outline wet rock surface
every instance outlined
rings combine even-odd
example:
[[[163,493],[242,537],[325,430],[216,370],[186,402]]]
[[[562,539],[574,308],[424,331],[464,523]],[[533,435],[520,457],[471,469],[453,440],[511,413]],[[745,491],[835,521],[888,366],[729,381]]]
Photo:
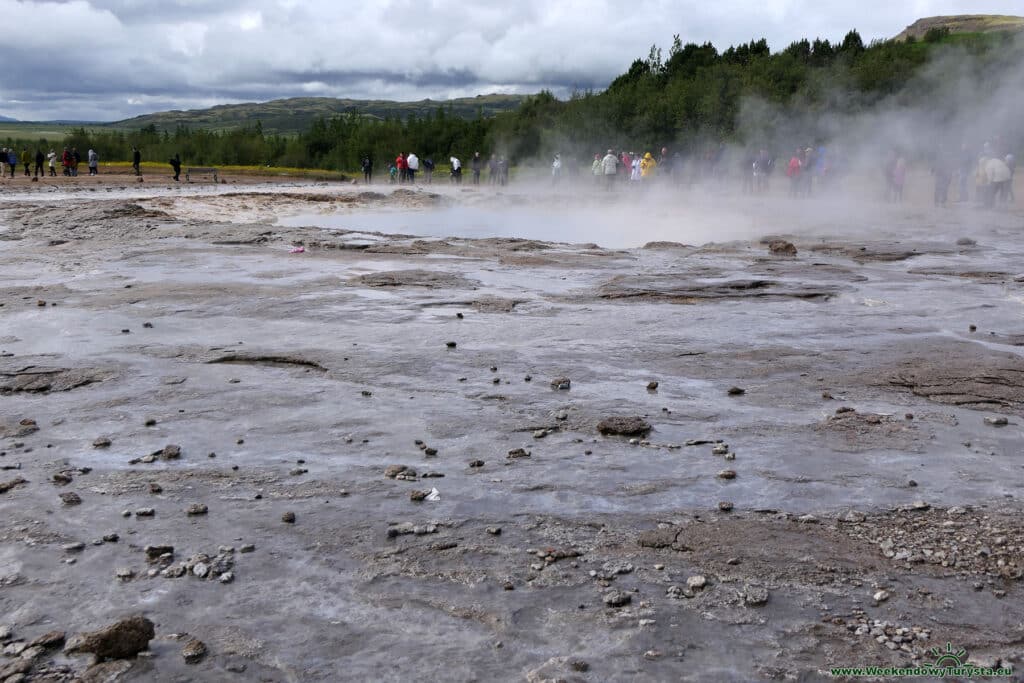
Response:
[[[88,653],[94,655],[101,660],[108,659],[126,659],[133,658],[148,647],[149,643],[155,636],[154,622],[143,616],[134,616],[123,619],[103,628],[74,636],[65,647],[65,651],[72,654],[79,653]]]
[[[831,665],[904,665],[927,660],[934,644],[952,642],[978,659],[1024,665],[1019,637],[1022,563],[1020,446],[1024,417],[1018,323],[1024,284],[999,274],[1020,272],[1019,213],[928,213],[926,222],[889,207],[872,216],[888,237],[846,218],[790,216],[738,242],[686,247],[680,242],[619,251],[519,240],[428,239],[267,224],[275,206],[428,206],[432,198],[318,188],[273,199],[247,192],[224,197],[109,199],[19,198],[0,206],[0,330],[0,393],[0,527],[0,680],[336,680],[341,669],[354,680],[410,680],[812,680]],[[596,425],[615,415],[656,427],[605,439]],[[772,228],[800,247],[797,258],[772,256],[759,238]],[[143,606],[151,626],[112,627]],[[87,634],[85,655],[59,652],[61,632],[77,650]],[[978,245],[955,245],[968,222]],[[223,206],[249,219],[218,223]],[[286,253],[297,242],[308,248],[301,258]]]

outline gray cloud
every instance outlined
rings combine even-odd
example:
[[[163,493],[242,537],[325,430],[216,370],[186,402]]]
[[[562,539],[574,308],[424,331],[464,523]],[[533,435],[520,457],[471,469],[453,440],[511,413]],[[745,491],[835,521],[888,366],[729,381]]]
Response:
[[[51,119],[114,120],[163,108],[205,107],[211,104],[304,95],[386,99],[443,98],[489,92],[533,92],[545,87],[562,94],[572,89],[602,88],[655,42],[667,48],[676,32],[686,41],[713,41],[719,48],[765,36],[776,50],[801,37],[839,39],[852,27],[868,39],[892,36],[918,17],[939,14],[1020,12],[1020,0],[990,0],[983,9],[968,0],[863,0],[855,4],[842,0],[720,0],[714,4],[696,0],[538,0],[465,2],[461,0],[382,0],[372,3],[283,0],[74,0],[66,1],[0,0],[0,11],[9,36],[0,73],[0,114],[31,120]]]

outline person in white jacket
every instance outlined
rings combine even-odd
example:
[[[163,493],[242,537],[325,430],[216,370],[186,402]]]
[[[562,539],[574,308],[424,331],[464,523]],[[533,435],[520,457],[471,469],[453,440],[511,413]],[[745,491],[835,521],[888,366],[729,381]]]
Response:
[[[49,171],[49,176],[55,176],[57,175],[55,170],[56,164],[57,155],[52,148],[47,155]]]
[[[414,183],[416,173],[419,169],[419,160],[415,153],[409,153],[406,160],[407,164],[407,179],[409,183]]]
[[[1012,172],[1004,160],[995,156],[986,159],[982,162],[983,166],[982,171],[986,180],[987,192],[985,199],[986,206],[992,206],[996,200],[1007,201],[1009,194],[1009,187],[1012,177]]]
[[[617,168],[619,161],[613,150],[609,149],[607,153],[601,161],[601,165],[607,189],[613,190],[616,176]]]

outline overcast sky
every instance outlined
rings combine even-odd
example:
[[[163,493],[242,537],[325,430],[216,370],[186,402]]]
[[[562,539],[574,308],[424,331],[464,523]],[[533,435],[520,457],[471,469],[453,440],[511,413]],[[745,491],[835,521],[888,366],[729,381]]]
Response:
[[[601,89],[656,43],[667,49],[675,32],[686,42],[711,41],[720,48],[765,36],[775,51],[800,37],[838,39],[855,27],[867,39],[892,37],[917,18],[942,14],[981,13],[1024,14],[1023,0],[567,0],[100,0],[40,1],[0,0],[5,40],[0,55],[0,114],[24,120],[116,120],[143,113],[297,96],[323,96],[409,100],[428,98],[440,99],[493,92],[530,93],[547,87],[562,95],[576,88]]]

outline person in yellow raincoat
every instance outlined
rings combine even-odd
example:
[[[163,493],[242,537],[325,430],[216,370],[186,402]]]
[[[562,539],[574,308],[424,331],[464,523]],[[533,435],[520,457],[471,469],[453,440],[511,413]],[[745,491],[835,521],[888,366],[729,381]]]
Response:
[[[649,180],[653,178],[655,174],[655,170],[657,166],[657,162],[653,157],[650,152],[647,152],[642,159],[640,163],[641,180]]]

